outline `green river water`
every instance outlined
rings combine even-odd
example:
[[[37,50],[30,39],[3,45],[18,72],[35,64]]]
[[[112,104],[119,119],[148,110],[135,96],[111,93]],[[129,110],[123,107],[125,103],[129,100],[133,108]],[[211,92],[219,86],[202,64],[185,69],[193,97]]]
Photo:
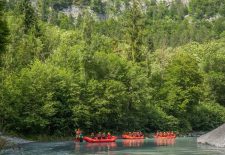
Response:
[[[18,147],[7,149],[0,152],[0,154],[5,155],[104,155],[162,155],[225,155],[225,148],[218,148],[206,145],[196,144],[196,138],[176,138],[176,140],[157,140],[153,139],[137,140],[124,140],[120,139],[113,143],[87,143],[85,142],[81,143],[69,141],[65,142],[37,142],[26,144],[21,145]]]

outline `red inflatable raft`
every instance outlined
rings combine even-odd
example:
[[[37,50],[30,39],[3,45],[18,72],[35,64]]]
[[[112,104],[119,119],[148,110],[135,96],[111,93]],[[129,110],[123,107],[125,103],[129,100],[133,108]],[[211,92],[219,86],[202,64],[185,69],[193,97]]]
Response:
[[[122,135],[122,138],[125,139],[144,139],[144,136],[140,136],[138,137],[126,135]]]
[[[109,142],[115,142],[117,138],[118,137],[112,136],[112,138],[108,139],[95,139],[88,137],[86,137],[82,138],[87,142],[92,143],[96,143]]]

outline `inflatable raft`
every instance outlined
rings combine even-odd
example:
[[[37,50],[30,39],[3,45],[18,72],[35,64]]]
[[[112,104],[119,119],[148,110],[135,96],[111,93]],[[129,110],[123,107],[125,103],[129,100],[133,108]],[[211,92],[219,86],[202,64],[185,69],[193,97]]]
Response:
[[[144,136],[140,136],[138,137],[126,135],[122,135],[122,138],[125,139],[144,139]]]
[[[88,137],[84,137],[83,139],[87,142],[92,143],[100,143],[104,142],[102,143],[107,142],[115,142],[117,138],[118,137],[112,136],[112,138],[108,139],[96,139]]]
[[[164,138],[171,139],[176,138],[176,135],[170,136],[158,136],[154,135],[154,138]]]

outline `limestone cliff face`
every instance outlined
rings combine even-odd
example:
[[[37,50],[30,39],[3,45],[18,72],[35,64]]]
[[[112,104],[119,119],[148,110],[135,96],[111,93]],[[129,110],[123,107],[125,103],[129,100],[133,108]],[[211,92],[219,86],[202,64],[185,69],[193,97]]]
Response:
[[[107,10],[104,14],[98,13],[93,10],[92,10],[90,6],[81,6],[77,5],[74,3],[73,5],[69,5],[64,8],[63,7],[60,9],[58,11],[63,13],[69,16],[76,18],[81,14],[82,14],[82,10],[85,8],[87,10],[93,15],[100,18],[100,19],[104,18],[102,19],[113,17],[115,17],[120,13],[126,10],[126,6],[124,2],[121,0],[113,0],[115,1],[109,0],[101,0],[104,5],[105,3],[105,9]],[[152,0],[139,0],[142,11],[145,12],[147,8],[147,5],[145,5],[151,1]],[[30,0],[33,6],[38,10],[39,1],[40,2],[44,0],[42,0]],[[156,3],[164,2],[168,4],[168,5],[177,0],[155,0],[158,2]],[[188,5],[190,0],[181,0],[181,2],[187,5]],[[128,1],[132,4],[132,0]],[[58,0],[54,0],[56,1]]]
[[[197,137],[197,142],[199,143],[212,145],[218,147],[225,147],[225,124],[223,124],[223,125],[217,128],[206,134],[201,136],[198,139]]]
[[[69,16],[71,15],[72,17],[76,18],[82,13],[82,9],[84,8],[86,9],[93,15],[103,18],[103,19],[117,16],[117,14],[126,10],[126,6],[124,2],[122,1],[118,4],[119,6],[119,8],[116,7],[118,7],[116,3],[116,1],[108,0],[101,0],[102,2],[102,3],[106,4],[106,8],[107,10],[105,14],[100,14],[93,11],[95,10],[91,10],[90,6],[79,6],[73,5],[66,8],[62,10],[62,12]],[[140,6],[143,12],[145,12],[147,8],[147,5],[146,5],[150,0],[139,0],[140,4]],[[156,3],[165,2],[169,4],[167,5],[169,5],[176,0],[155,0],[158,2]],[[181,0],[181,2],[187,5],[188,5],[190,0]],[[130,0],[130,3],[132,3],[132,0]],[[34,0],[32,1],[36,1],[38,0]],[[118,11],[115,11],[116,9]],[[114,11],[112,11],[113,9]]]

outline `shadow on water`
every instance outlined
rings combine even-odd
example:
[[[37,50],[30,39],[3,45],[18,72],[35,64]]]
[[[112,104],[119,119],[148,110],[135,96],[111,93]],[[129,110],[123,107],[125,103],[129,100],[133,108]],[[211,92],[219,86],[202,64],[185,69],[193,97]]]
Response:
[[[177,138],[176,140],[172,139],[147,139],[125,140],[118,140],[112,143],[90,143],[82,142],[84,143],[75,142],[67,141],[69,142],[64,142],[32,143],[20,145],[18,148],[13,148],[2,151],[0,154],[7,155],[104,155],[147,155],[145,154],[152,155],[225,155],[225,148],[217,148],[205,145],[200,145],[196,143],[196,138]]]

